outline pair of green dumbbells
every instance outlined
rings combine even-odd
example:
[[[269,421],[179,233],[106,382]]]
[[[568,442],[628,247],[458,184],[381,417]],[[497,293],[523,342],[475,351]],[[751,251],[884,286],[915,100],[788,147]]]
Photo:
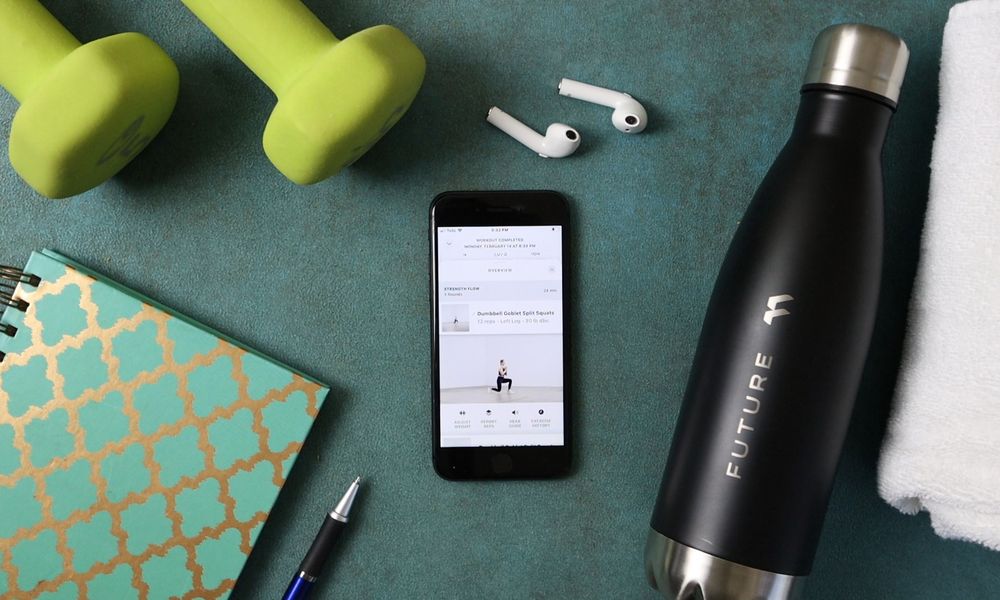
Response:
[[[123,168],[163,128],[175,105],[180,78],[175,64],[155,42],[138,33],[122,33],[82,45],[36,0],[0,0],[0,84],[21,102],[10,131],[9,156],[16,171],[33,188],[47,197],[64,198],[97,186]],[[263,132],[263,147],[271,162],[289,179],[300,184],[312,184],[333,175],[360,157],[406,112],[422,83],[426,61],[417,47],[398,29],[385,25],[372,27],[340,41],[298,0],[183,0],[184,4],[222,40],[279,98]]]

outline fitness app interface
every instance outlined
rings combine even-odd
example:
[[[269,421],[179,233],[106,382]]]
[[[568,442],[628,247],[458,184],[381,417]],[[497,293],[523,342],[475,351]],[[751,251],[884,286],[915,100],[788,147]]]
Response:
[[[437,227],[440,394],[441,447],[513,446],[563,446],[563,385],[562,226]]]

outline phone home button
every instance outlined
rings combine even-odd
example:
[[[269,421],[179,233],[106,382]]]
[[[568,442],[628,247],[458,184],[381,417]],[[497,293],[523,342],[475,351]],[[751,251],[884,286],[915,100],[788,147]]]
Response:
[[[494,474],[506,474],[511,472],[513,468],[513,462],[510,456],[504,453],[493,454],[491,462]]]

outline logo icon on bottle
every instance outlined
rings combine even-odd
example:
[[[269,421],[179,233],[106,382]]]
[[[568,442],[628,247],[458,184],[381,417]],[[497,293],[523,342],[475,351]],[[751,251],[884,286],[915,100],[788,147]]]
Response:
[[[774,318],[791,314],[787,309],[781,308],[777,308],[779,304],[791,301],[795,299],[790,295],[786,294],[782,294],[769,297],[767,303],[768,310],[764,313],[763,318],[764,322],[770,326]]]

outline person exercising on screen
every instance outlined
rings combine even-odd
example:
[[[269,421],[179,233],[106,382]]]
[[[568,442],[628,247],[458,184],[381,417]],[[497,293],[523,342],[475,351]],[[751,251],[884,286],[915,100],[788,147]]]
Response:
[[[503,383],[508,383],[508,390],[509,392],[513,381],[507,377],[508,369],[504,359],[500,359],[498,367],[498,375],[496,388],[491,388],[492,391],[500,392],[502,388]]]

